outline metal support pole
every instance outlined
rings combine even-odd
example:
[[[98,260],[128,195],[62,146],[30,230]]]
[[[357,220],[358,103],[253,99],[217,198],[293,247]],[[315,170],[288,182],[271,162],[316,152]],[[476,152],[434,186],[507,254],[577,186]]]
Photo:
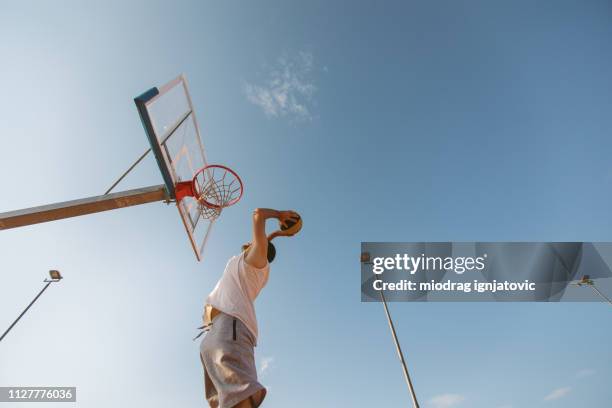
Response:
[[[128,170],[123,173],[105,192],[104,195],[106,195],[110,193],[127,175],[130,171],[134,169],[147,155],[151,150],[151,148],[149,148],[128,168]]]
[[[381,289],[380,293],[384,308],[385,312],[392,335],[396,348],[403,370],[404,375],[406,380],[413,404],[413,408],[419,408],[419,403],[418,403],[414,389],[400,345],[397,336],[391,316],[389,312],[385,297]]]
[[[16,324],[25,314],[36,301],[49,286],[50,284],[54,282],[52,279],[51,281],[47,281],[47,283],[43,288],[25,309],[9,327],[2,335],[0,338],[0,343],[10,331]]]

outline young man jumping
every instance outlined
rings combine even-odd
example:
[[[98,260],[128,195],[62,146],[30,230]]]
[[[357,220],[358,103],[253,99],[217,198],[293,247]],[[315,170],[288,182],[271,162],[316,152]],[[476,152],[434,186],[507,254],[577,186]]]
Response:
[[[234,256],[228,261],[223,274],[206,300],[204,315],[204,327],[207,332],[200,346],[200,357],[203,365],[206,398],[211,408],[258,408],[266,396],[266,389],[258,382],[254,356],[254,348],[257,343],[258,330],[256,316],[253,302],[268,280],[270,265],[276,254],[275,246],[269,241],[279,236],[291,236],[298,232],[301,227],[301,218],[295,211],[281,211],[257,208],[253,213],[253,236],[252,243],[245,245],[241,254]],[[266,220],[272,218],[279,219],[280,229],[267,236],[265,230]]]

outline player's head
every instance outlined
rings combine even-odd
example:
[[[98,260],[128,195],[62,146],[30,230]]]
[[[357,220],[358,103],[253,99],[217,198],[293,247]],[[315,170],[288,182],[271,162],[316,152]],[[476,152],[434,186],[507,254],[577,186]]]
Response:
[[[273,242],[268,241],[267,255],[267,259],[269,263],[273,262],[273,259],[274,261],[276,255],[276,251],[275,246],[271,243]],[[250,248],[251,244],[250,243],[242,245],[242,251],[246,251]]]
[[[274,261],[276,255],[276,251],[275,246],[271,243],[273,242],[268,242],[267,255],[267,259],[269,263],[273,262],[273,259]]]

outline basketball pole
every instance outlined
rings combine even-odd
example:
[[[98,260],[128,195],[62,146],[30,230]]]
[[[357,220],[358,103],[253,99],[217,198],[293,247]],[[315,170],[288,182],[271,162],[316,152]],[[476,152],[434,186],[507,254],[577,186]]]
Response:
[[[8,229],[68,218],[148,203],[162,201],[170,202],[165,185],[156,185],[147,187],[108,194],[34,207],[8,212],[0,213],[0,230]]]
[[[390,329],[396,348],[402,367],[404,375],[411,397],[413,405],[413,408],[420,408],[410,376],[407,367],[401,348],[395,329],[388,307],[383,291],[381,289],[380,293],[381,299],[383,303],[384,309]]]

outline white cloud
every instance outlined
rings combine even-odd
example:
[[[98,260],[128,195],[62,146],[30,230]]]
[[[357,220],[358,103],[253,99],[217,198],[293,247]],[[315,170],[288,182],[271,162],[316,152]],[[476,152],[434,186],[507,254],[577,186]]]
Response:
[[[271,368],[272,365],[274,360],[274,357],[263,357],[260,364],[260,375],[262,375]]]
[[[463,395],[455,394],[440,394],[442,395],[435,396],[428,401],[429,405],[433,408],[448,408],[453,407],[465,400],[465,398]]]
[[[580,370],[576,373],[576,377],[578,378],[582,378],[590,376],[594,374],[595,374],[595,370],[586,368],[588,369],[584,369]]]
[[[563,387],[554,390],[544,398],[545,401],[549,401],[559,399],[565,396],[571,391],[571,387]]]
[[[300,52],[293,56],[282,55],[268,73],[268,78],[261,85],[246,83],[244,89],[248,100],[263,109],[264,113],[269,117],[292,116],[299,119],[312,119],[311,107],[314,95],[317,89],[312,78],[314,58],[312,54],[307,52]]]

